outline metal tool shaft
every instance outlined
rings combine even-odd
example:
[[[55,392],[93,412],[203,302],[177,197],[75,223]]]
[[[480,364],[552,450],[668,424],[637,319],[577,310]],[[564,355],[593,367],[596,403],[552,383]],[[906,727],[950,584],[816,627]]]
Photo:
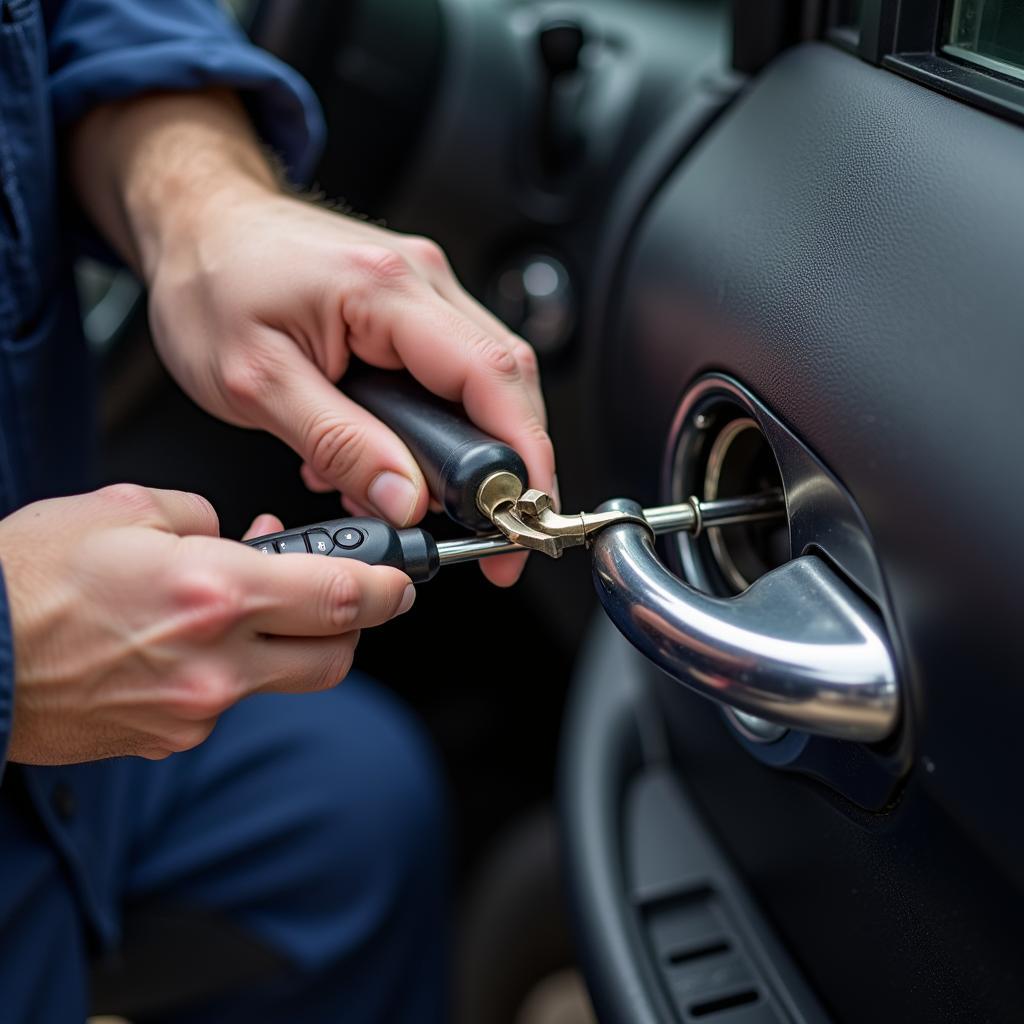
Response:
[[[464,538],[437,542],[440,566],[451,565],[497,555],[523,551],[525,549],[510,541],[499,532],[475,537]]]
[[[693,532],[698,523],[698,508],[700,529],[753,522],[781,517],[785,511],[784,499],[780,490],[772,490],[762,494],[697,502],[689,501],[672,505],[643,509],[644,517],[656,535],[678,532]]]
[[[642,514],[656,535],[722,526],[772,519],[783,515],[785,510],[782,494],[778,491],[770,491],[763,494],[698,502],[688,502],[645,509]],[[456,564],[526,550],[521,546],[513,543],[499,532],[480,536],[437,542],[440,566]]]

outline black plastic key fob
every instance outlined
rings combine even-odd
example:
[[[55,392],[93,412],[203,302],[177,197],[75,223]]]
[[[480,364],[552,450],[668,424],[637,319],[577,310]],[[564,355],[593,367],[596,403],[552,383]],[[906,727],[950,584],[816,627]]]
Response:
[[[415,583],[425,582],[433,578],[439,568],[438,549],[434,539],[420,527],[398,530],[381,520],[367,517],[354,517],[321,522],[248,540],[243,543],[267,554],[309,553],[353,559],[372,565],[389,565],[406,572]]]

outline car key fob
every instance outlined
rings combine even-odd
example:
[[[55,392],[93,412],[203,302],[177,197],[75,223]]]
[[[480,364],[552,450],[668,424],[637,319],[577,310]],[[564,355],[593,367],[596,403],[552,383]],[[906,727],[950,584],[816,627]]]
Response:
[[[399,530],[378,519],[367,517],[352,517],[326,521],[247,540],[243,543],[266,554],[308,553],[352,559],[372,565],[388,565],[405,571],[415,583],[431,580],[439,568],[438,548],[434,539],[425,531],[417,527]]]

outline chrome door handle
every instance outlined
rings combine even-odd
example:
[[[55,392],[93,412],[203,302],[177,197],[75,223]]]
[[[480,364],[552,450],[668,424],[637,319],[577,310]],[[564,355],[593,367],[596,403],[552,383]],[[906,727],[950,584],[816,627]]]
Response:
[[[880,618],[822,559],[805,554],[764,575],[739,596],[727,599],[713,597],[693,589],[668,570],[657,556],[650,533],[641,525],[626,523],[605,528],[593,540],[593,573],[599,597],[612,622],[635,647],[676,680],[735,709],[790,728],[842,739],[873,742],[891,733],[898,719],[899,691],[893,659]],[[601,507],[632,511],[640,506],[620,500]]]

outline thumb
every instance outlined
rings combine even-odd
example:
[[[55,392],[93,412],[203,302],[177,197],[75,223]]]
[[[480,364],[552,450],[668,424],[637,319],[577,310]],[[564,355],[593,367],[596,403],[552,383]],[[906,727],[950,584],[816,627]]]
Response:
[[[264,513],[257,516],[243,535],[242,540],[247,540],[268,534],[280,532],[284,530],[284,524],[279,518],[271,514]]]

